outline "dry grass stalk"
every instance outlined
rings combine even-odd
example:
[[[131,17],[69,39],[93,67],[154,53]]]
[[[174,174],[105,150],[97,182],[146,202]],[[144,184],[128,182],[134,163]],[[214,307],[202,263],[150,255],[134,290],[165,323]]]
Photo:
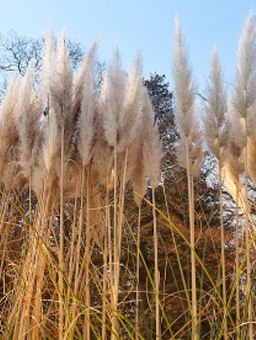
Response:
[[[64,259],[64,242],[63,219],[64,189],[64,178],[67,166],[67,159],[69,154],[70,132],[67,133],[72,117],[70,117],[72,97],[72,71],[64,30],[58,39],[57,46],[51,33],[45,38],[43,60],[44,87],[48,116],[45,121],[43,151],[45,166],[47,171],[46,178],[46,183],[50,190],[59,177],[60,199],[60,231],[59,254],[59,259],[61,272],[59,276],[60,293],[59,296],[60,311],[59,316],[59,338],[63,340],[63,335],[65,322],[64,317],[64,308],[62,298],[64,292],[63,273],[65,272]]]
[[[124,115],[124,110],[123,103],[125,94],[126,78],[122,69],[121,61],[118,49],[116,49],[112,61],[109,65],[103,79],[101,95],[101,101],[103,116],[103,125],[105,137],[108,144],[114,148],[113,156],[114,158],[114,192],[113,223],[114,234],[113,237],[114,244],[113,255],[113,275],[111,284],[113,288],[112,293],[113,317],[112,322],[113,326],[112,340],[119,332],[118,318],[116,314],[117,310],[119,291],[119,264],[118,257],[119,251],[118,246],[118,242],[120,230],[118,230],[118,203],[117,180],[117,170],[118,166],[117,161],[117,150],[119,134],[119,121]]]
[[[161,333],[159,295],[160,273],[158,265],[158,238],[156,218],[155,203],[155,189],[159,184],[160,170],[160,166],[162,155],[162,151],[160,142],[159,137],[158,126],[154,124],[153,111],[151,103],[148,94],[144,88],[143,94],[142,115],[142,125],[144,128],[142,150],[143,167],[141,171],[143,171],[144,175],[150,178],[152,189],[152,200],[153,206],[152,210],[153,214],[154,234],[154,260],[155,264],[154,279],[155,288],[156,308],[156,338],[161,340]],[[140,193],[145,194],[141,191],[144,189],[142,180],[140,179]]]
[[[249,225],[248,216],[249,212],[247,192],[248,168],[249,170],[248,153],[249,136],[254,133],[256,125],[256,73],[256,30],[255,17],[252,10],[246,22],[239,42],[238,51],[238,56],[236,78],[232,102],[233,108],[233,118],[232,122],[234,129],[240,129],[239,134],[234,134],[234,140],[237,145],[244,148],[245,176],[245,204],[246,208],[245,213],[246,237],[246,248],[249,248]],[[250,340],[254,339],[253,338],[252,310],[251,291],[251,274],[250,249],[247,258],[247,262],[246,266],[247,270],[247,289],[248,311],[249,335]]]
[[[226,275],[225,252],[224,227],[223,216],[223,203],[222,184],[223,186],[222,170],[226,156],[226,151],[228,143],[228,127],[227,120],[225,116],[226,108],[226,94],[223,87],[223,76],[218,55],[217,48],[215,47],[212,55],[211,82],[207,87],[207,102],[205,106],[204,126],[205,130],[205,138],[209,149],[214,155],[218,161],[219,175],[220,210],[221,238],[221,255],[222,277],[222,294],[225,313],[224,314],[224,338],[227,339],[228,335],[226,313],[227,296],[226,291]]]
[[[90,339],[90,314],[89,310],[90,302],[89,269],[91,251],[90,246],[91,239],[90,209],[89,211],[91,190],[90,189],[91,185],[91,168],[92,154],[96,129],[96,118],[97,103],[96,88],[94,76],[95,60],[95,45],[90,52],[82,69],[83,79],[83,90],[80,104],[81,106],[80,113],[78,117],[78,132],[77,147],[81,163],[81,170],[82,174],[81,185],[81,204],[80,219],[76,262],[79,263],[81,242],[81,236],[83,223],[84,209],[83,199],[84,195],[85,179],[85,174],[86,172],[87,184],[86,186],[87,190],[86,210],[87,214],[86,250],[87,254],[86,265],[86,303],[87,307],[84,335],[86,339]],[[75,278],[77,283],[79,280],[80,274]],[[78,271],[76,271],[76,275],[78,275]]]
[[[145,169],[143,157],[143,149],[144,133],[145,129],[140,129],[143,133],[141,133],[140,138],[136,138],[132,144],[130,150],[128,162],[127,167],[127,178],[131,178],[133,188],[134,192],[134,199],[138,207],[138,217],[137,236],[136,269],[136,308],[135,323],[135,327],[137,331],[135,335],[135,339],[138,340],[139,338],[139,328],[140,317],[139,313],[140,287],[140,245],[141,223],[141,207],[144,195],[145,195],[147,188],[146,174]],[[148,122],[147,118],[150,118],[149,121],[151,121],[151,116],[147,117],[146,115],[142,113],[142,118],[140,123],[142,128],[144,123]],[[145,117],[146,119],[144,122],[143,117]],[[142,111],[145,113],[145,110]]]
[[[239,230],[238,207],[240,206],[245,209],[244,199],[244,195],[242,191],[241,184],[240,176],[244,171],[244,149],[238,146],[231,140],[229,144],[228,151],[228,162],[225,164],[223,169],[225,174],[224,180],[228,176],[230,181],[235,187],[236,216],[236,231],[235,235],[236,239],[236,323],[237,327],[241,324],[240,306],[240,274],[239,276],[240,270],[240,240],[241,238],[239,234]]]
[[[192,339],[197,340],[199,335],[198,330],[197,303],[196,267],[195,254],[194,213],[193,182],[193,178],[199,169],[202,161],[201,137],[197,122],[195,102],[195,90],[192,77],[192,73],[188,58],[188,54],[180,29],[178,18],[176,18],[175,42],[173,70],[175,83],[176,109],[175,114],[182,142],[177,154],[180,164],[187,169],[188,185],[189,207],[190,233],[191,255],[191,260],[192,272],[191,276],[192,286]]]
[[[67,47],[65,33],[63,32],[59,38],[57,46],[57,50],[56,57],[57,57],[56,74],[50,87],[50,93],[51,105],[57,120],[61,128],[61,134],[60,138],[61,143],[60,158],[60,232],[59,255],[59,260],[61,272],[59,276],[59,305],[60,310],[59,317],[59,339],[62,340],[65,329],[65,319],[63,298],[64,290],[63,273],[65,273],[64,250],[64,206],[63,208],[64,200],[64,174],[66,166],[65,154],[67,154],[68,146],[65,136],[65,131],[67,131],[70,122],[70,118],[72,91],[72,70]],[[56,80],[57,84],[53,84]]]

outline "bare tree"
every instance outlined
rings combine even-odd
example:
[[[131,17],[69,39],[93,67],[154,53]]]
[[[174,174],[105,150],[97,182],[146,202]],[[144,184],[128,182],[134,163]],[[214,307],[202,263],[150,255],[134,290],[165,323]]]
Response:
[[[44,38],[35,39],[19,34],[13,30],[10,30],[6,35],[0,34],[0,97],[3,97],[6,91],[6,87],[11,75],[15,72],[21,74],[23,77],[31,59],[34,61],[34,66],[37,70],[41,69],[42,58],[41,53],[41,48]],[[73,68],[76,69],[85,56],[86,49],[80,42],[68,40],[69,55],[71,59]]]

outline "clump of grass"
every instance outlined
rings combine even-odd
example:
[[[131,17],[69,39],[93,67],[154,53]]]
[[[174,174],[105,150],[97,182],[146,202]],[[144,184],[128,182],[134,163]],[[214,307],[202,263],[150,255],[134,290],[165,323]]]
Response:
[[[255,143],[256,64],[255,19],[251,12],[239,44],[237,76],[231,103],[227,101],[217,49],[213,51],[211,81],[207,88],[204,123],[205,134],[199,129],[200,123],[196,101],[196,91],[186,45],[177,18],[176,23],[173,71],[176,101],[175,114],[180,136],[177,155],[180,165],[186,169],[186,186],[183,180],[184,173],[179,167],[171,186],[177,188],[174,195],[181,195],[183,204],[187,203],[183,192],[188,191],[189,229],[179,207],[176,215],[173,208],[177,201],[168,192],[160,177],[161,158],[168,155],[163,152],[153,108],[142,78],[142,63],[138,52],[130,73],[124,71],[119,50],[115,49],[112,59],[104,73],[101,88],[97,90],[95,69],[98,41],[94,43],[77,73],[73,74],[64,31],[57,40],[50,30],[45,37],[43,46],[42,70],[36,75],[31,62],[23,79],[16,77],[12,79],[0,108],[0,176],[2,187],[0,210],[0,307],[0,320],[4,324],[3,339],[62,339],[178,339],[189,338],[230,339],[236,336],[241,339],[253,339],[253,309],[252,262],[255,234],[250,226],[253,220],[249,213],[247,179],[255,177],[254,155]],[[194,181],[203,160],[202,141],[203,137],[218,162],[220,209],[220,230],[198,213]],[[223,179],[227,188],[233,188],[236,202],[236,221],[235,246],[226,240],[222,191]],[[241,242],[238,212],[239,204],[244,210],[246,229],[246,245]],[[41,79],[35,88],[33,80],[35,76]],[[242,285],[246,270],[246,290]],[[241,178],[246,183],[242,191]],[[230,115],[227,123],[226,110]],[[162,177],[168,172],[165,168]],[[240,247],[245,250],[242,256]]]

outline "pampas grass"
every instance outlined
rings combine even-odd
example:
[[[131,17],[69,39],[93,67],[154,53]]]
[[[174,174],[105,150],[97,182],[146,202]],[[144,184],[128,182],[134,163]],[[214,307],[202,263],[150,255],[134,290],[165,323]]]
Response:
[[[178,339],[189,338],[232,339],[236,336],[242,340],[253,338],[253,308],[254,299],[252,263],[255,235],[249,210],[247,179],[255,180],[255,124],[256,81],[255,20],[251,12],[239,43],[237,75],[231,101],[227,103],[217,48],[213,50],[211,78],[206,90],[207,94],[203,125],[200,120],[192,71],[187,48],[177,18],[176,24],[173,72],[175,87],[175,114],[180,136],[175,143],[179,164],[186,169],[187,175],[177,165],[161,170],[166,185],[161,186],[160,171],[162,158],[167,156],[167,144],[163,153],[157,122],[147,89],[143,84],[143,74],[140,53],[136,56],[130,73],[123,69],[120,52],[117,47],[103,77],[102,84],[98,85],[96,71],[98,40],[94,43],[74,76],[64,30],[57,40],[51,31],[46,34],[42,48],[42,69],[35,75],[32,60],[23,78],[13,77],[0,108],[0,176],[1,180],[0,225],[0,324],[0,333],[4,340],[77,339]],[[200,168],[203,157],[202,147],[203,138],[218,162],[220,198],[220,229],[197,207],[202,204]],[[226,198],[222,197],[222,182],[236,201],[236,228],[234,233],[225,229],[224,223]],[[239,205],[244,211],[246,226],[246,244],[242,244],[239,214]],[[36,88],[33,81],[35,76],[40,78]],[[249,280],[244,288],[244,277]],[[189,229],[185,224],[189,216]],[[195,178],[199,186],[194,188]],[[205,182],[204,190],[210,190]],[[188,202],[185,196],[188,188]]]
[[[16,187],[17,184],[19,184],[19,179],[17,176],[18,169],[17,158],[18,151],[17,148],[17,142],[18,138],[17,125],[18,113],[16,109],[17,105],[17,97],[19,90],[20,84],[20,80],[17,76],[13,76],[8,86],[6,96],[2,103],[1,107],[0,116],[1,135],[2,137],[0,143],[1,152],[0,155],[0,174],[2,183],[4,183],[7,191],[8,191]]]
[[[113,228],[113,254],[111,254],[113,267],[112,270],[113,275],[111,279],[112,293],[111,304],[112,302],[114,313],[112,317],[113,330],[112,339],[114,339],[119,333],[119,323],[117,314],[119,291],[119,268],[120,260],[119,237],[122,232],[119,228],[118,221],[118,216],[120,216],[120,212],[118,210],[118,200],[117,183],[118,179],[117,174],[118,165],[117,150],[119,137],[120,123],[121,120],[124,115],[124,110],[123,103],[124,99],[126,82],[127,80],[121,65],[121,58],[117,47],[113,57],[113,58],[106,71],[103,79],[101,96],[102,101],[103,123],[104,134],[107,142],[113,149],[114,169],[113,167],[114,179]],[[109,242],[111,242],[111,232],[109,229],[109,235],[110,239]]]
[[[79,238],[77,248],[77,257],[76,261],[78,264],[80,256],[81,238],[83,219],[83,202],[85,183],[85,174],[87,179],[86,187],[87,191],[87,200],[86,204],[87,208],[87,225],[86,248],[87,255],[86,264],[86,305],[90,306],[90,298],[89,271],[91,248],[90,241],[91,243],[91,237],[90,206],[91,202],[90,197],[92,193],[90,189],[93,184],[91,181],[91,172],[92,150],[94,145],[94,141],[96,129],[97,95],[96,97],[96,86],[94,78],[94,74],[95,58],[94,53],[90,53],[87,59],[86,67],[84,67],[84,73],[83,77],[84,81],[82,98],[81,103],[81,111],[78,120],[78,127],[79,129],[77,145],[78,151],[81,161],[81,170],[82,174],[81,185],[81,202],[80,219]],[[89,308],[87,308],[86,323],[84,334],[85,338],[89,340],[90,338],[90,315]],[[77,271],[76,274],[76,282],[79,283],[79,276]],[[75,290],[77,290],[77,285]]]
[[[41,132],[39,120],[43,107],[42,101],[38,98],[35,92],[33,85],[34,69],[33,62],[30,62],[25,75],[23,81],[18,102],[17,104],[21,113],[20,119],[17,123],[17,128],[19,135],[19,164],[21,168],[22,175],[26,178],[28,182],[29,192],[29,220],[32,221],[32,178],[33,168],[35,164],[38,151],[38,144],[40,132]]]
[[[198,329],[197,304],[196,266],[195,253],[195,242],[194,209],[193,178],[199,169],[201,164],[202,159],[201,140],[197,122],[195,102],[195,88],[193,83],[192,74],[188,59],[188,53],[180,29],[178,18],[176,16],[175,43],[173,69],[175,84],[176,108],[175,115],[181,138],[181,144],[177,152],[178,158],[181,165],[186,168],[188,181],[189,211],[190,226],[191,260],[191,271],[192,293],[192,339],[195,340],[199,338]]]
[[[235,185],[235,192],[234,197],[236,204],[236,230],[235,235],[236,241],[236,271],[237,275],[236,282],[236,324],[238,328],[241,322],[240,307],[241,309],[240,302],[240,249],[241,245],[240,244],[239,225],[238,210],[239,205],[245,212],[244,195],[242,191],[240,176],[244,171],[244,150],[238,146],[231,139],[227,150],[228,162],[226,162],[223,168],[224,172],[224,180],[226,185],[228,186],[228,182],[227,177],[229,178],[231,185]],[[232,192],[229,187],[228,188],[229,192]]]
[[[142,123],[145,129],[143,143],[143,165],[145,170],[145,174],[150,180],[152,188],[153,217],[154,239],[154,260],[155,264],[154,279],[155,288],[156,304],[156,339],[161,339],[160,311],[159,298],[160,273],[158,265],[158,238],[155,205],[156,205],[155,198],[155,190],[159,183],[159,171],[162,154],[161,146],[160,144],[157,125],[154,125],[153,118],[153,113],[151,104],[147,93],[144,90],[144,101],[142,110]]]
[[[245,176],[245,202],[246,208],[245,213],[246,243],[246,247],[249,247],[249,226],[248,217],[249,211],[247,193],[248,167],[248,138],[255,131],[256,117],[255,113],[256,107],[256,95],[255,91],[256,87],[256,34],[255,17],[251,11],[247,20],[239,42],[237,68],[236,78],[232,103],[233,103],[233,118],[232,123],[235,128],[239,123],[240,129],[239,134],[234,134],[234,139],[237,145],[244,148]],[[253,338],[252,310],[251,291],[251,268],[250,257],[248,254],[247,259],[247,287],[249,336],[250,340],[254,339]]]
[[[226,95],[223,86],[223,78],[217,48],[215,47],[212,54],[211,83],[207,88],[207,101],[205,109],[204,123],[205,137],[209,150],[214,154],[218,162],[219,174],[220,211],[221,237],[221,249],[222,283],[222,292],[224,309],[226,309],[227,300],[226,287],[226,275],[225,252],[224,230],[223,213],[223,203],[222,184],[223,186],[222,171],[223,165],[225,161],[228,138],[228,124],[225,124],[227,119],[225,118],[226,106]],[[228,339],[227,330],[226,316],[224,314],[224,338]]]

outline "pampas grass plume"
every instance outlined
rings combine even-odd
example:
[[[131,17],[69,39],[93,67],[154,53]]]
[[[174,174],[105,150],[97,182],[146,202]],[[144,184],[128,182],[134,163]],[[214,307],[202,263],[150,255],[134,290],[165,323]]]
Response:
[[[74,116],[78,115],[81,109],[81,104],[83,96],[85,75],[89,73],[92,67],[94,70],[94,68],[96,61],[96,53],[98,48],[99,40],[96,40],[87,54],[85,59],[83,63],[76,74],[73,81],[74,83],[73,87],[74,87],[72,103],[72,111],[74,112]]]
[[[50,29],[46,34],[44,37],[44,42],[42,46],[42,73],[41,73],[43,81],[43,90],[45,98],[48,101],[49,92],[50,88],[50,84],[52,80],[54,68],[55,68],[56,52],[55,46],[56,44],[55,39],[53,33],[54,32]]]
[[[238,168],[237,165],[233,166],[235,164],[229,163],[231,162],[227,162],[223,165],[222,170],[222,177],[224,181],[226,189],[233,199],[235,202],[236,200],[236,192],[239,188],[239,194],[237,204],[239,206],[245,211],[246,207],[245,200],[245,193],[243,189],[241,189],[241,184],[239,176],[240,172],[240,170],[243,168],[240,163]]]
[[[118,124],[120,137],[117,150],[119,153],[125,150],[127,146],[131,145],[137,136],[138,128],[140,126],[141,114],[141,104],[142,80],[142,68],[140,54],[138,53],[136,58],[134,62],[132,71],[129,75],[127,80],[124,99],[124,110],[120,112],[123,116],[120,115]]]
[[[16,109],[17,105],[17,98],[19,97],[20,83],[20,79],[18,76],[14,75],[11,79],[8,86],[7,90],[6,95],[0,107],[0,129],[1,133],[0,138],[0,179],[3,173],[4,168],[8,162],[15,160],[10,158],[10,154],[8,157],[8,152],[16,142],[18,138],[18,134],[16,126],[17,118],[18,114]]]
[[[21,117],[17,123],[17,129],[19,133],[19,163],[22,168],[22,172],[25,177],[28,178],[34,161],[34,157],[32,155],[34,147],[35,137],[40,131],[39,126],[39,122],[40,114],[42,109],[36,96],[34,92],[33,86],[34,66],[32,61],[31,61],[26,71],[26,73],[22,83],[19,99],[17,104],[19,109],[21,113]]]
[[[235,120],[236,120],[240,117],[247,120],[246,129],[246,135],[248,136],[255,131],[256,127],[256,33],[255,16],[252,11],[251,11],[249,16],[247,20],[239,42],[238,53],[237,69],[233,100],[234,111],[236,115]]]
[[[175,115],[181,138],[181,145],[177,149],[177,157],[182,167],[187,168],[187,159],[186,152],[188,152],[189,161],[189,165],[191,168],[192,174],[196,174],[199,169],[203,158],[202,147],[202,139],[196,115],[195,94],[195,88],[192,77],[192,72],[188,58],[188,52],[183,39],[181,32],[178,18],[176,17],[175,41],[174,56],[173,70],[175,85],[175,92],[176,102]]]
[[[72,67],[71,62],[69,58],[69,52],[66,40],[65,31],[63,30],[58,40],[57,44],[56,61],[55,66],[54,75],[50,84],[50,91],[52,102],[54,109],[55,113],[58,117],[59,124],[62,121],[65,126],[69,127],[70,120],[73,120],[70,116],[71,112],[71,108],[73,84],[73,78]]]
[[[178,17],[176,17],[175,24],[176,24],[175,35],[174,60],[173,70],[175,85],[176,111],[176,118],[177,122],[180,132],[186,137],[188,137],[190,133],[194,123],[194,107],[195,91],[194,84],[192,78],[192,72],[191,68],[189,64],[188,56],[188,52],[183,39],[180,28]]]
[[[78,148],[83,167],[86,167],[92,156],[92,147],[96,126],[95,118],[97,106],[97,101],[96,88],[94,76],[94,70],[95,64],[92,59],[91,61],[87,63],[87,67],[84,72],[84,77],[83,94],[81,106],[81,111],[78,123],[79,127],[79,133]]]
[[[122,68],[120,53],[117,47],[114,53],[113,58],[108,67],[104,75],[103,80],[101,91],[101,109],[103,113],[103,126],[106,138],[106,139],[111,146],[117,146],[119,123],[120,117],[124,117],[124,100],[127,78]]]
[[[214,47],[212,55],[211,80],[207,87],[207,101],[205,105],[204,125],[205,131],[205,136],[207,144],[209,149],[215,156],[218,160],[221,166],[222,161],[225,159],[225,146],[227,146],[228,140],[228,129],[226,123],[225,115],[226,109],[226,95],[225,91],[223,87],[223,76],[219,59],[218,52],[216,47]]]

